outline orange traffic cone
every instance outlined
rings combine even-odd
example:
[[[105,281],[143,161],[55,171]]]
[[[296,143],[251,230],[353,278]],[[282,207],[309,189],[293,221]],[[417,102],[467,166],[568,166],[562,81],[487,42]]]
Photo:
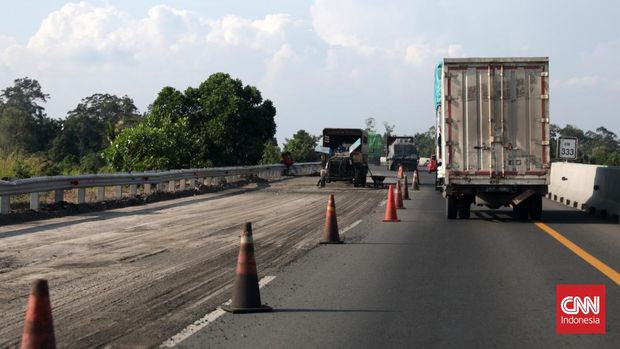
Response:
[[[400,179],[404,178],[403,177],[403,165],[401,164],[400,163],[399,168],[397,174],[397,178]]]
[[[396,197],[395,196],[396,204],[396,209],[404,209],[404,206],[402,193],[402,189],[401,185],[400,180],[397,180],[397,185],[395,193]]]
[[[407,180],[408,180],[407,176],[405,175],[404,179],[404,183],[403,192],[404,190],[403,196],[403,200],[410,200],[409,192],[408,188],[408,184]]]
[[[414,191],[418,191],[419,189],[419,179],[418,172],[416,169],[413,173],[413,175],[412,186]]]
[[[48,348],[55,348],[55,339],[48,286],[47,280],[41,279],[37,279],[32,284],[29,298],[27,308],[21,344],[21,349]]]
[[[242,313],[265,312],[272,311],[271,307],[261,304],[256,263],[254,255],[254,248],[252,236],[252,228],[251,223],[247,222],[241,236],[240,249],[237,262],[236,273],[233,289],[232,301],[230,305],[226,305],[220,306],[223,310],[234,313]]]
[[[393,187],[392,185],[389,185],[387,201],[386,202],[386,208],[384,217],[383,222],[398,222],[400,221],[397,216],[397,211],[396,211]]]
[[[330,194],[329,196],[324,227],[323,232],[322,238],[319,244],[339,244],[343,243],[339,236],[336,211],[335,204],[334,195]]]

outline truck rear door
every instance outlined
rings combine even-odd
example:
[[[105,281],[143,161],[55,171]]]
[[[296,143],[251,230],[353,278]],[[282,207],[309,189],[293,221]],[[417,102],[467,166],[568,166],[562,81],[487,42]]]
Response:
[[[540,179],[546,176],[549,163],[548,74],[548,64],[546,60],[524,59],[504,59],[496,61],[456,59],[452,60],[446,59],[444,65],[444,77],[443,86],[445,105],[442,111],[444,115],[444,137],[446,137],[444,158],[447,162],[449,176],[453,179],[460,177],[491,179],[491,183],[501,179]]]

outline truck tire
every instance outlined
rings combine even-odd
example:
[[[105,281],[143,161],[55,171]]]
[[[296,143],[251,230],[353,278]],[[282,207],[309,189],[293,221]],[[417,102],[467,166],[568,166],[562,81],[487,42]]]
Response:
[[[528,199],[529,203],[528,207],[529,211],[530,218],[533,220],[540,220],[542,215],[542,196],[537,194],[532,196]]]
[[[529,200],[527,200],[514,207],[513,208],[513,217],[515,220],[522,221],[527,221],[528,217],[529,205]]]
[[[448,219],[456,219],[457,215],[457,200],[456,196],[452,195],[448,195],[446,199],[446,215]]]
[[[458,201],[458,214],[460,219],[469,219],[471,214],[471,205],[470,200],[466,197],[462,198]]]

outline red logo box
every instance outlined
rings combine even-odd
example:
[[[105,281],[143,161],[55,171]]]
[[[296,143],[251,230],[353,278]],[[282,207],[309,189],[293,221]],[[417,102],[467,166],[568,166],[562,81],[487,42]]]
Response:
[[[593,285],[589,284],[581,285],[561,285],[559,283],[556,287],[556,332],[559,334],[605,334],[605,293],[605,285]]]

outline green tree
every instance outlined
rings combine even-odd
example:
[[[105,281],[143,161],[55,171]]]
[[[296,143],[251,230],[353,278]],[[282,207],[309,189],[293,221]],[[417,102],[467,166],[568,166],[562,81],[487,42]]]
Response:
[[[417,133],[413,136],[414,138],[414,143],[418,149],[419,154],[422,156],[429,156],[435,153],[435,137],[436,133],[435,126],[431,126],[428,131],[421,133]]]
[[[3,89],[0,93],[0,151],[7,153],[19,150],[32,153],[47,150],[53,140],[60,131],[61,127],[59,121],[48,118],[45,113],[44,108],[41,104],[47,102],[49,95],[44,93],[38,81],[26,77],[14,80],[14,85]]]
[[[189,88],[185,93],[186,99],[186,107],[191,112],[188,114],[190,126],[195,132],[198,151],[207,150],[201,154],[203,159],[211,159],[215,165],[250,165],[258,163],[262,156],[264,144],[275,135],[276,126],[274,118],[277,111],[270,100],[263,101],[260,91],[255,87],[242,84],[241,80],[231,78],[229,74],[219,73],[214,73],[196,89]]]
[[[559,137],[576,137],[578,140],[577,162],[593,164],[617,166],[620,165],[620,142],[616,134],[603,127],[599,127],[594,131],[584,131],[573,125],[567,125],[563,128],[552,124],[550,128],[550,149],[552,161],[557,161],[557,141]]]
[[[4,105],[0,113],[0,149],[2,153],[7,154],[18,151],[33,152],[37,150],[37,136],[35,131],[36,125],[35,121],[25,111],[14,106]]]
[[[281,151],[277,144],[275,138],[266,142],[264,149],[263,154],[259,163],[260,164],[276,164],[280,162],[281,158]]]
[[[112,165],[116,170],[127,171],[164,170],[184,167],[185,151],[190,147],[187,143],[189,137],[186,117],[175,122],[167,124],[162,127],[153,127],[144,122],[134,127],[122,130],[111,146],[104,151],[104,155],[108,163]]]
[[[299,130],[294,134],[292,139],[285,139],[284,150],[290,152],[292,157],[294,161],[299,162],[309,162],[318,161],[319,157],[315,151],[319,137],[311,135],[304,130]]]
[[[263,100],[259,90],[252,86],[243,85],[241,81],[223,73],[215,73],[197,87],[189,87],[183,93],[171,87],[164,87],[159,93],[137,131],[122,131],[106,151],[106,158],[115,168],[127,170],[166,166],[162,168],[178,168],[237,165],[255,165],[262,159],[266,142],[273,138],[276,127],[274,119],[276,112],[275,108],[270,100]],[[137,136],[152,140],[157,146],[145,147],[129,145]],[[148,161],[140,161],[142,157]]]
[[[140,121],[141,117],[132,99],[127,96],[119,97],[108,94],[95,94],[83,99],[74,110],[70,111],[64,121],[62,134],[53,141],[51,156],[55,161],[60,161],[68,155],[74,155],[77,159],[81,159],[90,154],[100,154],[103,149],[110,145],[116,136],[121,130],[135,125]]]

